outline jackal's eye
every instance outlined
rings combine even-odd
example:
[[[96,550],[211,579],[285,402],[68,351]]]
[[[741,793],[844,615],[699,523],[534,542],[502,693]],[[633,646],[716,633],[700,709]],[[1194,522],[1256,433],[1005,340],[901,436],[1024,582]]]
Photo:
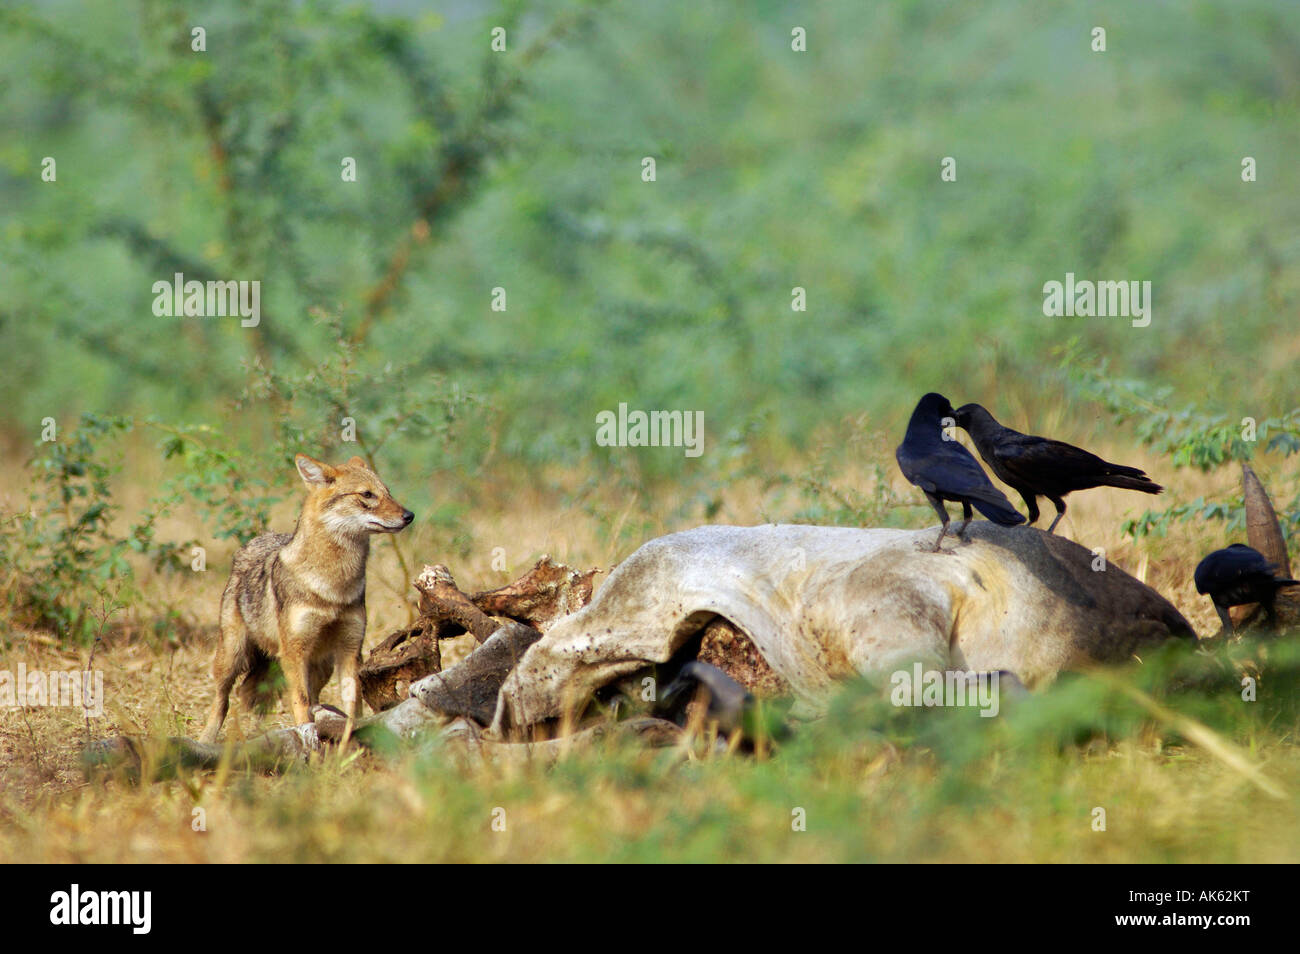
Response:
[[[362,498],[368,500],[372,500],[376,499],[376,495],[370,490],[366,490],[361,493]]]

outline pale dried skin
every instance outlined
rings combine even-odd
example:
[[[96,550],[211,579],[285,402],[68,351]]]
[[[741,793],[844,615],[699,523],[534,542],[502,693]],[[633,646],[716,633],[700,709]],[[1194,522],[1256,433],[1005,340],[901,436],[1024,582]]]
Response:
[[[512,620],[503,625],[465,659],[441,672],[430,674],[410,686],[410,697],[418,700],[431,709],[449,716],[465,716],[484,724],[492,720],[499,691],[505,679],[523,657],[526,651],[542,635],[536,630]]]
[[[642,717],[619,722],[601,723],[561,737],[537,742],[512,743],[493,740],[474,722],[459,717],[441,731],[442,741],[454,744],[470,764],[531,762],[549,765],[571,753],[589,749],[602,740],[612,737],[632,738],[647,747],[660,748],[681,744],[684,731],[676,724],[658,718]]]
[[[321,738],[336,742],[342,737],[346,720],[341,712],[319,705],[313,708],[314,723],[271,731],[240,744],[207,744],[179,736],[150,742],[123,736],[93,743],[83,752],[83,764],[88,775],[123,774],[132,779],[153,781],[171,777],[183,770],[215,770],[225,758],[238,771],[277,773],[308,758],[311,752],[319,750]],[[449,753],[463,759],[466,764],[535,762],[549,766],[571,752],[585,751],[609,736],[631,737],[647,747],[668,747],[682,741],[682,730],[673,723],[651,717],[596,725],[557,739],[526,743],[507,743],[487,737],[482,729],[470,720],[441,715],[412,697],[393,708],[359,721],[355,738],[363,745],[373,744],[373,731],[381,728],[404,740],[436,736],[449,746]],[[304,734],[317,738],[315,744],[304,742]]]
[[[83,768],[88,776],[122,773],[133,779],[145,778],[150,781],[172,777],[182,770],[216,769],[224,759],[236,770],[252,772],[279,772],[292,764],[306,760],[312,752],[321,750],[321,739],[337,741],[343,734],[347,719],[339,710],[319,704],[311,708],[313,722],[286,728],[275,729],[240,743],[228,739],[225,743],[205,743],[184,737],[148,739],[119,736],[90,743],[82,752]],[[392,719],[388,712],[358,724]],[[435,714],[421,707],[430,720],[438,718]]]
[[[942,553],[928,552],[938,532],[773,525],[750,527],[705,526],[648,542],[616,568],[591,604],[557,623],[529,650],[501,688],[493,732],[558,716],[579,705],[596,689],[651,664],[667,662],[688,639],[718,615],[730,621],[752,640],[774,671],[791,686],[805,714],[819,712],[837,681],[858,674],[886,674],[917,662],[939,669],[1008,670],[1032,688],[1073,667],[1126,660],[1140,647],[1193,631],[1171,603],[1112,564],[1094,572],[1092,552],[1068,540],[1030,527],[1004,528],[979,520],[969,527],[969,541],[947,543]]]

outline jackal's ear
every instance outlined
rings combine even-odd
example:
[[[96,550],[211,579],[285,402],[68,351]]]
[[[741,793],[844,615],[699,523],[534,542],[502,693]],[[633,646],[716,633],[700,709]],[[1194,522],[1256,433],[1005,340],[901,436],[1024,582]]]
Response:
[[[294,459],[298,471],[304,482],[310,485],[322,485],[331,483],[336,477],[336,470],[329,465],[299,452]]]
[[[373,473],[374,472],[367,461],[359,456],[354,456],[347,461],[347,465],[349,466],[362,468]]]

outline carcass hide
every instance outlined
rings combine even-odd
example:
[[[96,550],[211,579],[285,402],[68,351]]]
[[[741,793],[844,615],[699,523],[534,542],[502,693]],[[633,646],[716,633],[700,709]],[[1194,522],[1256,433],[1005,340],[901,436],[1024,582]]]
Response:
[[[1127,660],[1141,647],[1173,638],[1195,638],[1191,627],[1167,600],[1117,567],[1067,539],[1029,527],[1006,528],[976,520],[965,539],[932,554],[936,529],[920,531],[777,525],[751,527],[705,526],[649,541],[617,567],[589,605],[560,620],[525,652],[500,689],[492,728],[496,734],[561,715],[601,687],[655,663],[666,663],[700,630],[720,615],[739,628],[794,691],[804,715],[819,712],[836,681],[856,675],[885,674],[920,661],[926,668],[1011,671],[1029,688],[1048,682],[1064,669]]]

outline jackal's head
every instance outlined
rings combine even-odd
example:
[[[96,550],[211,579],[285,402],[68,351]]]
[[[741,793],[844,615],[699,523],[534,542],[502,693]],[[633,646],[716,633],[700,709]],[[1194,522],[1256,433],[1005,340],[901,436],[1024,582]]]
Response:
[[[302,454],[297,454],[295,460],[298,472],[307,486],[308,496],[303,508],[302,519],[316,522],[338,536],[360,536],[370,533],[396,533],[412,523],[414,515],[397,502],[377,475],[362,458],[355,456],[342,465],[335,467]]]

